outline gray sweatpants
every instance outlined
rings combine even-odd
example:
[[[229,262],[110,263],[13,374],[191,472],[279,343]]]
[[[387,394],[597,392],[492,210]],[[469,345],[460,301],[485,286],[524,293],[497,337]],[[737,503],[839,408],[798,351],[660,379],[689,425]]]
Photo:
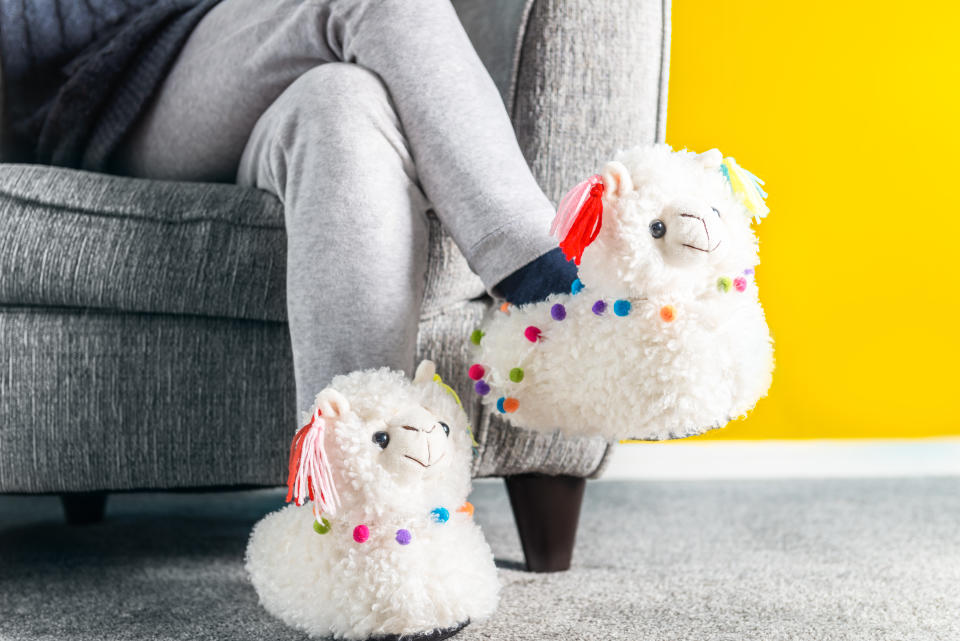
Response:
[[[447,0],[225,0],[205,17],[188,41],[151,108],[119,154],[116,170],[133,175],[176,180],[235,181],[274,192],[284,204],[288,239],[287,297],[299,406],[303,410],[332,376],[351,369],[385,366],[411,371],[427,260],[426,211],[432,208],[489,290],[509,273],[556,246],[548,233],[553,208],[532,177],[520,151],[502,101]]]

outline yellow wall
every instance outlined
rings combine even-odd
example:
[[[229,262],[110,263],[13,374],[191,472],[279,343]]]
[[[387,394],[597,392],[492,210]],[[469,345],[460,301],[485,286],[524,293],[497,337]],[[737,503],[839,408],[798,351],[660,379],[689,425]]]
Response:
[[[892,3],[836,0],[790,3],[767,0],[674,0],[672,57],[667,142],[699,151],[716,147],[765,180],[772,214],[759,227],[762,263],[758,271],[761,295],[777,345],[777,368],[771,393],[749,418],[709,436],[713,438],[836,437],[888,437],[960,434],[960,41],[960,2]]]

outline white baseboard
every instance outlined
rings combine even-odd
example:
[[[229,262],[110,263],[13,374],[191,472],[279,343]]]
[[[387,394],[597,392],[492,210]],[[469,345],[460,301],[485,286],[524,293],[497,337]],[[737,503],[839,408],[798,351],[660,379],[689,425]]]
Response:
[[[944,476],[960,476],[960,437],[920,439],[876,439],[729,441],[684,441],[619,444],[614,447],[608,466],[602,478],[610,480],[656,480],[807,478],[858,478]]]

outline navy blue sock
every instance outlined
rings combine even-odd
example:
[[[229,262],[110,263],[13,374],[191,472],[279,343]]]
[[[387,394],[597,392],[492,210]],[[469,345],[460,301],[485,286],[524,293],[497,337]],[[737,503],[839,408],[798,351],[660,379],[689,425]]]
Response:
[[[577,278],[577,268],[574,262],[566,260],[561,249],[557,247],[515,271],[504,279],[494,289],[509,302],[515,305],[521,305],[541,301],[551,294],[558,293],[570,293],[573,283]]]

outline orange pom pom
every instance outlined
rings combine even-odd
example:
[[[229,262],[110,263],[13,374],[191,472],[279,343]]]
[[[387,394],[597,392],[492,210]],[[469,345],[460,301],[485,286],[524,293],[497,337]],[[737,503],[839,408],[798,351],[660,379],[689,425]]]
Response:
[[[674,307],[670,305],[666,305],[661,308],[659,313],[661,318],[664,322],[671,322],[675,319],[676,315],[676,311]]]
[[[457,512],[466,514],[471,517],[474,515],[474,508],[473,504],[467,501],[461,507],[457,509]]]
[[[501,312],[509,314],[510,303],[508,302],[504,302],[500,307]]]
[[[509,397],[504,400],[503,404],[503,408],[506,413],[511,413],[516,411],[519,406],[519,401],[515,398]]]

